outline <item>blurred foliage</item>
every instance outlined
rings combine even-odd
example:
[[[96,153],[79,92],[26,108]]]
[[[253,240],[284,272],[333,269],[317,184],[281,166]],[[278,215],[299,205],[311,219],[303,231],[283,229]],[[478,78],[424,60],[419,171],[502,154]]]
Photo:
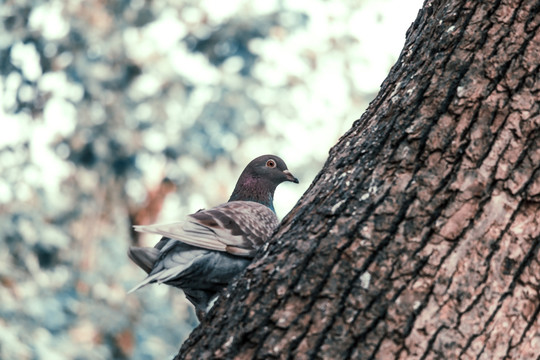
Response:
[[[126,290],[145,276],[127,260],[126,249],[133,242],[151,244],[158,239],[139,239],[129,230],[133,222],[138,224],[177,219],[200,208],[226,201],[241,169],[255,156],[273,152],[283,157],[302,183],[302,188],[278,190],[276,206],[281,217],[291,207],[319,169],[329,148],[359,115],[377,87],[365,87],[365,65],[381,64],[377,85],[398,54],[382,51],[383,60],[366,61],[356,29],[364,16],[358,2],[250,2],[188,1],[160,0],[82,1],[6,0],[0,6],[0,212],[0,359],[151,359],[172,356],[197,322],[181,292],[156,286],[126,296]],[[399,29],[399,46],[403,41],[404,29]],[[375,7],[371,13],[385,12]]]

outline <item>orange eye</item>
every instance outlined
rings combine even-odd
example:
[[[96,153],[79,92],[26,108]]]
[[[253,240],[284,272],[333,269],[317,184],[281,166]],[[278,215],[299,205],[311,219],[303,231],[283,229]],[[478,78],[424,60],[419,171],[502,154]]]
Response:
[[[274,168],[276,167],[276,162],[273,160],[271,159],[267,161],[266,164],[267,167]]]

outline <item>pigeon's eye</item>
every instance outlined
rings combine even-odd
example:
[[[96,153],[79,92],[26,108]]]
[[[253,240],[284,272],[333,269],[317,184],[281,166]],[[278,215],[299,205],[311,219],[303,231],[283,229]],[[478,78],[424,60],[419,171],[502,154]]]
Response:
[[[276,162],[273,160],[271,159],[266,162],[266,166],[270,168],[275,168],[276,166]]]

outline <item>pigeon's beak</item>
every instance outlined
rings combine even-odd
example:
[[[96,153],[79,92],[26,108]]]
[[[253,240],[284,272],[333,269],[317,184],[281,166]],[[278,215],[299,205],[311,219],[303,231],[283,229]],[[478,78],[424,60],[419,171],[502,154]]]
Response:
[[[289,170],[284,170],[283,172],[286,176],[287,181],[290,181],[295,183],[299,183],[299,180],[295,177],[292,174]]]

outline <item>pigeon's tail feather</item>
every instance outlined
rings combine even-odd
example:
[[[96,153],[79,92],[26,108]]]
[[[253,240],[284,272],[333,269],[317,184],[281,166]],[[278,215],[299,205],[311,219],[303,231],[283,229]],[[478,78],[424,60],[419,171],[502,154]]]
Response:
[[[127,292],[127,294],[129,294],[139,289],[144,286],[149,284],[151,280],[152,279],[146,278],[145,280],[138,284]]]
[[[137,290],[151,283],[156,283],[160,284],[162,283],[166,283],[170,281],[178,280],[181,276],[185,274],[184,271],[190,267],[194,263],[191,260],[190,262],[166,269],[161,269],[155,273],[151,274],[140,283],[130,290],[129,289],[128,294]]]
[[[159,249],[146,247],[129,247],[128,254],[129,258],[148,274],[152,271],[154,265],[158,258],[160,253]]]

